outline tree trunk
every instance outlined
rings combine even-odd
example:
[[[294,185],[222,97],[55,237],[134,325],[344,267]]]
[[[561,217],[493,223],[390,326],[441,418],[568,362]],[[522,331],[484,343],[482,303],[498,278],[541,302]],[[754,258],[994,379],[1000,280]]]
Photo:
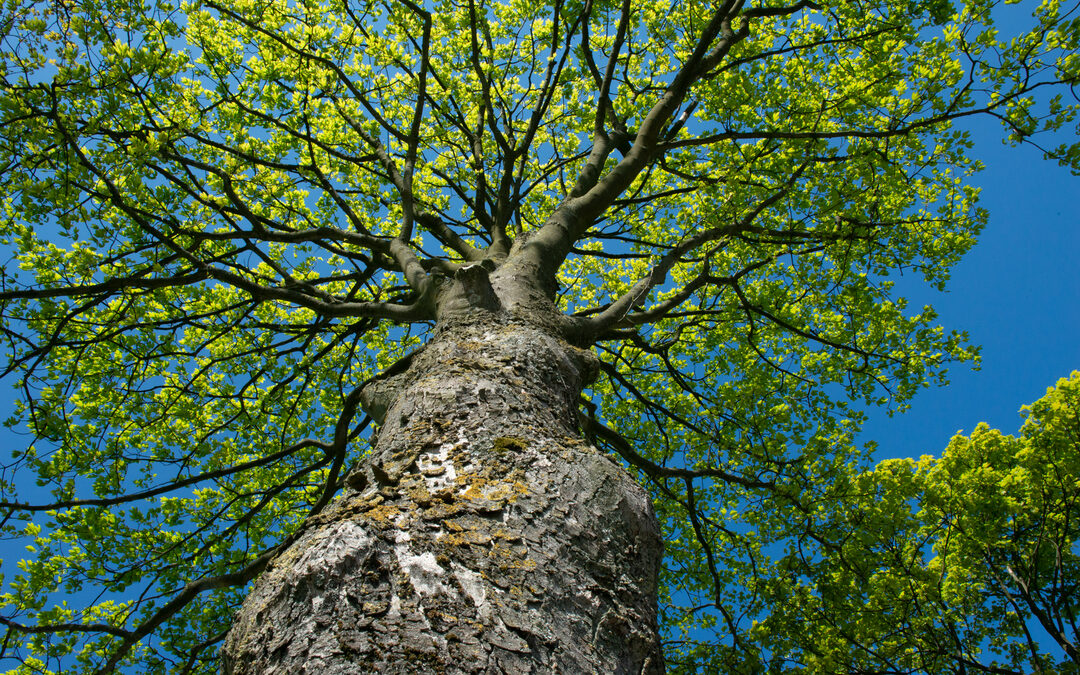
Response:
[[[302,536],[261,575],[237,616],[222,650],[225,674],[369,673],[663,673],[656,619],[656,585],[662,545],[648,495],[622,468],[582,440],[576,422],[578,395],[595,370],[595,357],[566,343],[553,331],[470,297],[453,312],[442,312],[434,336],[400,374],[375,381],[364,390],[364,405],[382,424],[372,453],[350,477],[351,489],[306,526]]]

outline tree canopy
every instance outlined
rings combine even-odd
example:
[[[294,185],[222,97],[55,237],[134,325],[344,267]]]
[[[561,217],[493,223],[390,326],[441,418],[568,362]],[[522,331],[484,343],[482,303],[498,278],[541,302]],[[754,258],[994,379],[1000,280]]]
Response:
[[[1011,142],[1039,144],[1048,157],[1080,171],[1080,145],[1041,140],[1075,122],[1080,55],[1079,9],[1054,0],[1011,7],[981,0],[857,0],[785,3],[565,0],[543,3],[388,0],[10,1],[0,11],[0,235],[6,256],[0,277],[0,324],[7,356],[5,373],[21,396],[7,426],[29,435],[0,473],[0,522],[5,539],[31,544],[17,571],[5,564],[0,655],[20,673],[96,671],[137,664],[140,672],[208,672],[246,585],[308,518],[343,489],[345,472],[366,450],[360,387],[418,346],[440,318],[440,287],[470,264],[515,271],[559,306],[562,335],[600,357],[600,375],[581,404],[581,429],[595,445],[620,457],[653,493],[667,543],[661,612],[669,671],[754,672],[765,668],[955,670],[974,667],[986,642],[1022,634],[1024,610],[1063,631],[1076,609],[1063,601],[1075,561],[1046,557],[1076,541],[1045,509],[1076,503],[1064,487],[969,531],[964,499],[985,482],[1047,486],[1026,456],[1058,421],[1037,406],[1019,441],[982,430],[951,445],[942,460],[886,464],[869,473],[853,440],[868,407],[900,408],[924,385],[943,382],[949,363],[975,359],[976,349],[892,292],[896,276],[914,273],[939,288],[984,224],[963,117],[997,117]],[[892,603],[877,616],[848,609],[901,598],[904,584],[913,589],[897,630]],[[1003,669],[1040,661],[1025,643],[1008,642]],[[929,544],[937,557],[925,564],[916,554]]]
[[[1080,372],[1074,372],[1025,409],[1026,419],[1017,438],[980,424],[967,436],[955,435],[940,457],[884,460],[871,471],[854,473],[830,486],[834,499],[826,510],[807,516],[807,535],[776,563],[786,573],[767,585],[771,615],[755,628],[767,649],[817,672],[925,672],[1080,673],[1080,519]],[[789,635],[802,633],[798,650],[791,650]]]

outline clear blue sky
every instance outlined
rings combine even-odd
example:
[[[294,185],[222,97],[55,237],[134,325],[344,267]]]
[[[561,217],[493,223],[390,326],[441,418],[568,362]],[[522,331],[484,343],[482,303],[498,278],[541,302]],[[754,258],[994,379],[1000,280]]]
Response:
[[[867,425],[863,438],[878,441],[880,457],[939,455],[951,436],[961,429],[967,434],[981,420],[1006,433],[1016,433],[1022,420],[1018,408],[1043,396],[1047,388],[1080,366],[1080,178],[1054,162],[1047,161],[1032,147],[1012,147],[1001,144],[1002,131],[995,121],[985,119],[973,125],[976,144],[973,152],[987,167],[973,182],[983,188],[980,204],[990,212],[989,223],[976,246],[955,269],[945,294],[927,289],[909,295],[913,308],[929,302],[939,311],[939,322],[949,329],[967,330],[973,343],[982,345],[982,363],[979,372],[963,366],[952,369],[949,387],[926,390],[915,399],[908,413],[888,418],[877,413]]]

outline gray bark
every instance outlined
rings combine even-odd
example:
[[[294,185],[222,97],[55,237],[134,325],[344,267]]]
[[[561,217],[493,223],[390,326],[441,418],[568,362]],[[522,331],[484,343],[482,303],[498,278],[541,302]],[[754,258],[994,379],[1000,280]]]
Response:
[[[382,422],[373,451],[350,476],[347,493],[306,526],[300,537],[262,573],[238,615],[222,651],[225,674],[370,673],[663,673],[656,619],[656,582],[663,547],[648,495],[621,467],[582,440],[576,426],[577,396],[595,372],[595,357],[567,343],[534,306],[505,279],[501,282],[475,267],[447,282],[436,332],[403,373],[371,383],[364,392],[364,406]]]

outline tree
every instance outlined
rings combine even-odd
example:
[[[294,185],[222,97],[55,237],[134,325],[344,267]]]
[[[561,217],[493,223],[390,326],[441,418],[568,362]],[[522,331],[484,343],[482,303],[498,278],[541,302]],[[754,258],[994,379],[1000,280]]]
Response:
[[[7,370],[22,396],[9,425],[31,435],[3,469],[4,535],[33,542],[2,599],[3,653],[22,672],[210,672],[221,644],[225,672],[417,672],[662,672],[756,672],[783,652],[753,628],[776,610],[768,589],[785,572],[774,558],[863,461],[851,441],[868,405],[898,406],[975,351],[891,292],[894,275],[915,272],[938,287],[982,226],[967,135],[952,123],[975,113],[997,117],[1014,143],[1034,143],[1074,120],[1080,27],[1073,9],[1048,0],[1028,18],[979,0],[759,3],[638,2],[452,3],[241,0],[10,3],[3,8],[2,237],[11,254],[0,281]],[[1080,148],[1065,144],[1044,152],[1077,170]],[[1001,16],[1013,32],[1003,40],[993,26]]]
[[[1080,407],[1080,372],[1075,372],[1026,409],[1028,417],[1016,438],[979,424],[969,436],[956,435],[940,457],[883,461],[875,468],[833,486],[835,501],[798,547],[779,562],[790,574],[770,584],[774,614],[758,627],[760,637],[780,656],[815,667],[854,673],[899,672],[1080,673]],[[775,637],[797,635],[806,642],[794,651]]]

